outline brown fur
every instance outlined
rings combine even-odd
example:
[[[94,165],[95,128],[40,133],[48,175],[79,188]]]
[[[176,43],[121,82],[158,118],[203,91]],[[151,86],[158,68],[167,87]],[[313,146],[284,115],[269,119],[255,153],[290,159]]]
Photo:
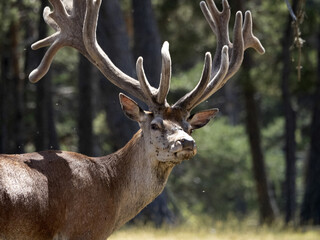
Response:
[[[144,156],[143,139],[141,129],[124,148],[108,156],[97,158],[88,157],[77,153],[57,151],[49,151],[18,155],[0,155],[0,239],[10,240],[17,239],[32,239],[36,240],[53,239],[105,239],[116,229],[132,218],[157,196],[162,191],[174,163],[159,163],[153,167],[154,162]]]

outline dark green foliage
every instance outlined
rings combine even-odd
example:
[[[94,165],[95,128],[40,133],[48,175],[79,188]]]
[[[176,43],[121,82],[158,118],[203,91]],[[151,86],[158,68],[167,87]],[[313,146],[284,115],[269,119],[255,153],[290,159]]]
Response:
[[[240,215],[248,213],[254,210],[256,206],[255,202],[256,196],[254,183],[252,180],[251,171],[250,156],[244,128],[241,126],[230,126],[224,117],[218,116],[215,121],[204,128],[196,131],[193,137],[197,140],[198,152],[196,157],[176,167],[169,181],[169,188],[177,203],[187,210],[199,214],[203,213],[217,217],[221,217],[233,212]]]

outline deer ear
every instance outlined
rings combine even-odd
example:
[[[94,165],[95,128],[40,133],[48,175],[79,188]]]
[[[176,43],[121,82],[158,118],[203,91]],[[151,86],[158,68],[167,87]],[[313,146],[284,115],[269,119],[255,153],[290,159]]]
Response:
[[[136,102],[124,94],[120,92],[119,96],[121,107],[126,116],[132,120],[139,122],[141,122],[143,119],[145,115],[144,111],[142,110]]]
[[[197,129],[202,127],[206,125],[210,120],[214,118],[219,111],[219,109],[215,108],[216,109],[211,109],[202,111],[195,114],[189,117],[188,121],[192,128],[193,129]]]

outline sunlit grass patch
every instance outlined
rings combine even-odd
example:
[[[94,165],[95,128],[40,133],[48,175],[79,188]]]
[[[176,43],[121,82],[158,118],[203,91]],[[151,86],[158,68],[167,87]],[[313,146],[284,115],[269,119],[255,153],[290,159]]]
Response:
[[[303,230],[302,228],[296,229],[292,227],[285,227],[281,224],[276,224],[272,227],[266,226],[259,226],[248,220],[241,221],[217,222],[213,225],[208,224],[196,225],[185,224],[185,225],[177,227],[166,227],[158,229],[148,226],[130,227],[126,227],[116,232],[110,239],[113,240],[131,240],[135,239],[162,240],[206,240],[210,239],[215,240],[320,240],[320,229]]]
[[[227,231],[200,231],[192,231],[188,229],[156,229],[148,227],[144,228],[136,228],[124,229],[117,232],[109,239],[114,240],[135,240],[139,239],[158,240],[201,240],[206,240],[210,239],[215,240],[320,240],[320,231],[310,231],[306,232],[300,231],[284,230],[280,232],[269,229],[258,229],[254,231],[250,230],[246,231],[239,231],[230,229]]]
[[[187,229],[177,228],[179,229],[155,229],[150,227],[140,228],[134,228],[124,229],[117,232],[109,239],[114,240],[128,240],[139,239],[162,240],[189,240],[193,239],[198,240],[214,239],[215,234],[205,231],[191,231]]]

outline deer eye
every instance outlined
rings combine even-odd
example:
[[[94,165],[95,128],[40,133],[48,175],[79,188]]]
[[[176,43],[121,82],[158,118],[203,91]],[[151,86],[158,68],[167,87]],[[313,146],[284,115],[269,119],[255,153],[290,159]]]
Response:
[[[151,125],[151,129],[154,130],[160,130],[161,128],[159,123],[152,123]]]
[[[152,130],[161,130],[163,127],[163,120],[160,118],[156,118],[151,122],[151,126],[150,126]]]

